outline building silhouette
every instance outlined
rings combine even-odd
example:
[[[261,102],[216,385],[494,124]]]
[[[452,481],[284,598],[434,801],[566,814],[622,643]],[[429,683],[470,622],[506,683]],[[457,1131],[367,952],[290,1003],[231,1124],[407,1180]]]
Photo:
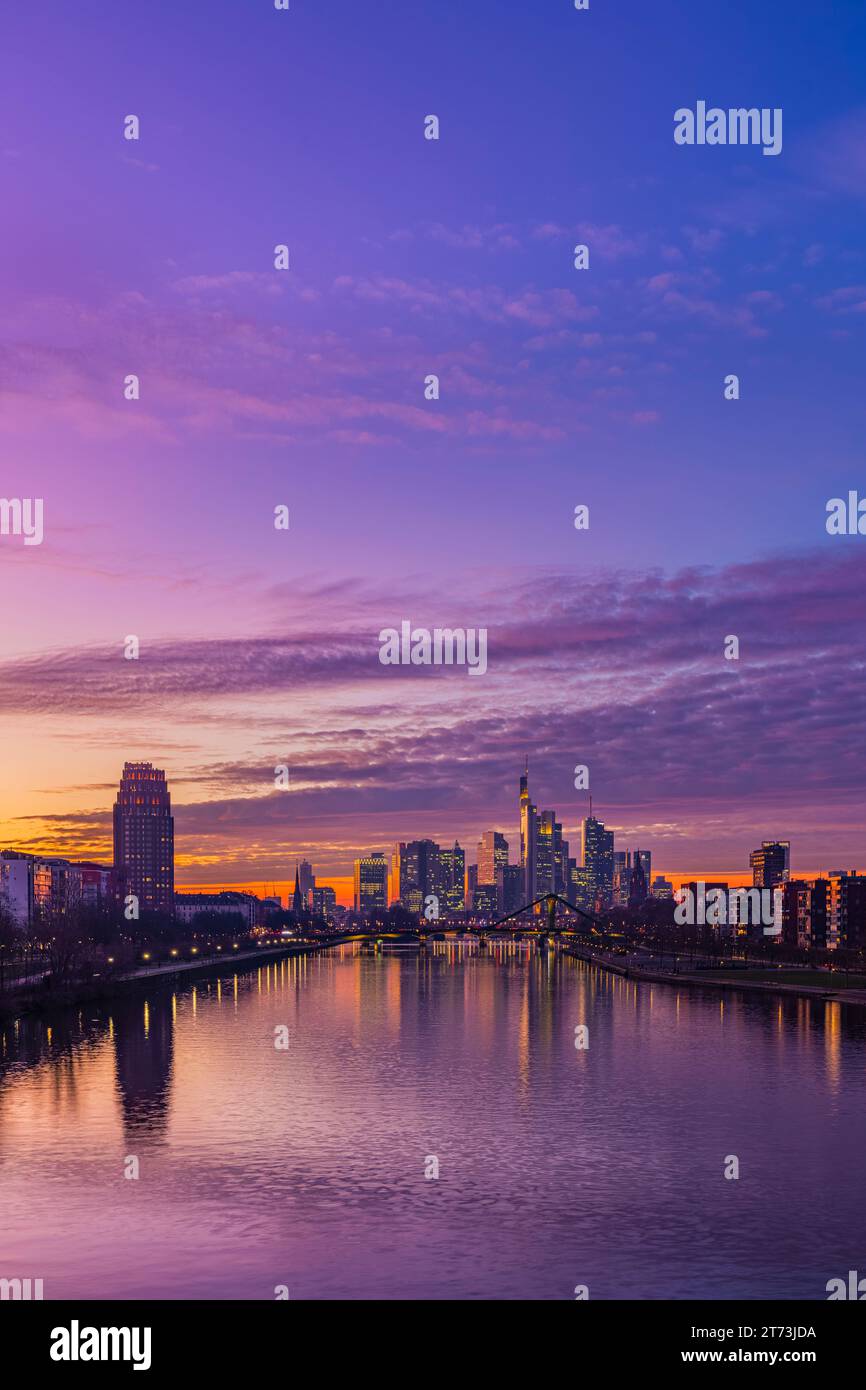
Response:
[[[113,813],[114,845],[114,863],[118,878],[118,890],[124,896],[132,894],[138,899],[139,909],[172,913],[174,909],[174,825],[165,773],[148,762],[125,762]]]
[[[355,910],[362,913],[378,909],[386,910],[388,906],[388,865],[384,854],[380,852],[373,852],[354,861],[354,904]]]
[[[763,841],[761,847],[750,853],[750,865],[752,869],[754,886],[760,888],[771,888],[788,881],[790,874],[790,842],[781,842]]]

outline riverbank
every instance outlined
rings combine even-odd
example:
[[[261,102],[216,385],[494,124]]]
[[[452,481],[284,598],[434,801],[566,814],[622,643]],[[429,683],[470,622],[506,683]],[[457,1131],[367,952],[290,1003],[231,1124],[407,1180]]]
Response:
[[[790,972],[786,972],[786,980],[735,978],[731,972],[666,970],[652,966],[646,967],[632,963],[624,964],[605,954],[574,946],[562,947],[565,953],[610,972],[636,981],[724,990],[732,990],[806,998],[826,1002],[837,1002],[866,1009],[866,989],[843,987],[829,981],[827,985],[799,984],[790,981]]]
[[[231,973],[240,965],[247,967],[293,956],[310,954],[324,948],[316,944],[299,944],[293,943],[222,955],[215,955],[196,961],[179,961],[160,966],[146,967],[88,982],[80,982],[67,987],[46,988],[41,985],[31,985],[5,991],[0,997],[0,1021],[46,1012],[58,1007],[64,1008],[121,996],[154,981],[169,983],[175,979],[179,980],[206,975],[215,976]]]

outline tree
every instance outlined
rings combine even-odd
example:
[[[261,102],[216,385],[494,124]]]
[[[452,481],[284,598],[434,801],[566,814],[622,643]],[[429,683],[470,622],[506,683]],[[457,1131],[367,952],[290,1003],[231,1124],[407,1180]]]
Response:
[[[2,896],[0,896],[0,992],[5,986],[5,973],[7,961],[10,961],[20,945],[23,934],[11,910]]]

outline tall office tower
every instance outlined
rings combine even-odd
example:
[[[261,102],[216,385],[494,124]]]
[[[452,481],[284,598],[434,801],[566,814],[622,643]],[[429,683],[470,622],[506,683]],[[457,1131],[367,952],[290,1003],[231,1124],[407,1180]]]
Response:
[[[638,858],[643,869],[648,892],[652,879],[652,871],[651,867],[652,851],[644,851],[636,850],[634,855]]]
[[[391,852],[391,869],[389,883],[389,904],[400,903],[401,879],[401,870],[402,856],[406,848],[405,842],[396,842]]]
[[[298,877],[301,894],[305,903],[309,903],[312,890],[316,887],[316,881],[312,866],[307,860],[301,860],[298,870]]]
[[[496,885],[500,888],[498,906],[502,907],[504,900],[504,880],[502,870],[508,865],[509,845],[504,835],[492,830],[483,832],[477,851],[477,886],[487,886]]]
[[[750,864],[753,874],[753,886],[760,888],[772,888],[789,880],[790,876],[790,842],[779,842],[763,841],[760,849],[750,852]]]
[[[524,872],[524,885],[525,903],[530,903],[538,896],[536,890],[536,851],[538,824],[537,809],[529,798],[528,783],[528,761],[524,773],[520,779],[520,828],[521,866]]]
[[[570,859],[568,900],[575,906],[586,911],[592,911],[595,907],[595,891],[591,871],[576,864],[576,860]]]
[[[354,904],[355,910],[362,913],[377,909],[386,909],[388,905],[388,867],[385,855],[380,852],[373,852],[354,861]]]
[[[603,908],[610,905],[613,891],[613,870],[614,836],[612,831],[606,830],[603,823],[593,816],[584,818],[581,835],[583,867],[589,872],[594,900]]]
[[[537,816],[536,827],[535,897],[554,892],[555,869],[554,858],[555,818],[553,811],[544,811]]]
[[[613,862],[612,901],[614,906],[627,906],[630,894],[632,865],[630,850],[614,851]]]
[[[658,874],[652,882],[651,895],[659,900],[672,899],[673,895],[673,885],[667,878]]]
[[[172,914],[174,906],[174,827],[169,794],[164,771],[156,769],[150,762],[125,762],[113,813],[114,841],[114,862],[119,881],[118,888],[123,895],[136,895],[141,910],[158,910]]]
[[[326,919],[333,915],[336,905],[336,897],[335,890],[327,886],[313,888],[311,896],[311,905],[313,913]]]
[[[568,842],[563,839],[561,822],[557,821],[555,811],[545,810],[536,816],[536,897],[548,893],[560,893],[564,895],[567,883]]]
[[[561,822],[554,821],[553,842],[554,891],[565,897],[568,883],[569,842],[563,838]]]
[[[516,911],[524,906],[524,874],[520,865],[505,864],[498,869],[497,886],[500,894],[503,914],[508,914]]]
[[[648,895],[646,878],[641,851],[635,850],[631,874],[629,894],[629,907],[640,907],[645,903]]]
[[[432,840],[424,839],[405,843],[400,858],[400,904],[412,912],[423,911],[427,895],[443,897],[440,846]]]
[[[451,912],[463,912],[465,905],[465,853],[456,840],[452,849],[440,849],[439,858],[441,875],[446,909]]]

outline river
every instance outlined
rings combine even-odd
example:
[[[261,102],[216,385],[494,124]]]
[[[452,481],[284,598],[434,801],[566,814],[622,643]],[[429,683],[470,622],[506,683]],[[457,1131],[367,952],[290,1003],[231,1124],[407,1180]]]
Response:
[[[0,1277],[43,1278],[45,1298],[437,1299],[571,1299],[584,1287],[591,1299],[825,1298],[826,1281],[866,1267],[866,1012],[831,1003],[716,993],[626,980],[532,944],[448,944],[369,957],[352,947],[278,961],[208,980],[150,984],[120,1001],[18,1020],[0,1039]],[[588,1048],[575,1048],[575,1028],[588,1028]]]

